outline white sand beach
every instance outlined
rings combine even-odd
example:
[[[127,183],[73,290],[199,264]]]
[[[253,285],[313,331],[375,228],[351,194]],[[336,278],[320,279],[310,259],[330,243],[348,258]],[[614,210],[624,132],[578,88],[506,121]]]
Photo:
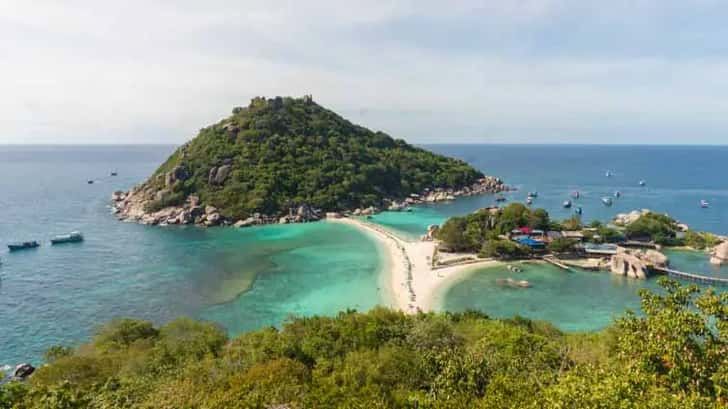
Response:
[[[435,247],[435,242],[407,241],[378,225],[354,218],[327,219],[332,222],[345,223],[356,227],[373,237],[386,249],[388,258],[388,268],[383,272],[385,280],[389,282],[386,290],[393,297],[389,306],[411,313],[415,313],[419,310],[424,311],[430,311],[436,307],[435,301],[437,296],[460,278],[466,275],[469,270],[486,266],[497,265],[499,261],[485,260],[467,264],[440,268],[433,270],[431,266],[431,260]]]

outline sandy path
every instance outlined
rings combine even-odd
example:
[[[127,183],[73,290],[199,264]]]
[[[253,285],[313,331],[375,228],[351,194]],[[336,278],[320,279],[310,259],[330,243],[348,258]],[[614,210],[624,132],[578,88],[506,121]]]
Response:
[[[387,289],[392,298],[391,306],[412,314],[419,310],[429,311],[436,307],[436,297],[470,270],[490,265],[497,265],[497,261],[484,260],[480,262],[465,265],[440,268],[435,270],[431,269],[431,259],[435,246],[434,242],[407,241],[378,225],[361,220],[350,218],[340,218],[327,221],[348,224],[356,227],[373,237],[386,249],[388,258],[388,268],[382,272],[389,284]]]

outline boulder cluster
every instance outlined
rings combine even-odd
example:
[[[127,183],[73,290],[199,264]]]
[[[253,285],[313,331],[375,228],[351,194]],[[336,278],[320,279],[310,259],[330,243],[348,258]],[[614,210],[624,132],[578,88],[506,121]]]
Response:
[[[725,241],[720,244],[716,246],[712,253],[711,260],[710,258],[710,263],[718,266],[728,264],[728,241]]]
[[[274,216],[256,213],[242,220],[231,219],[222,214],[216,207],[202,204],[198,196],[192,195],[188,196],[182,205],[172,205],[156,210],[152,205],[171,193],[173,185],[178,181],[184,181],[191,176],[188,170],[182,166],[178,166],[170,171],[157,177],[164,179],[164,188],[160,189],[147,185],[136,187],[128,192],[118,191],[113,193],[111,197],[113,212],[122,220],[154,225],[196,225],[209,227],[221,225],[231,225],[237,227],[247,227],[266,224],[281,224],[310,222],[319,220],[324,217],[341,217],[341,213],[329,212],[325,214],[321,210],[305,204],[290,208],[288,214]],[[408,209],[411,204],[431,203],[452,200],[460,196],[469,196],[478,194],[503,192],[510,189],[499,178],[488,176],[460,189],[439,188],[426,190],[420,194],[413,194],[403,200],[389,200],[385,209],[397,211]],[[224,161],[211,169],[208,178],[209,184],[222,184],[232,171],[232,163]],[[342,213],[357,216],[368,216],[377,213],[382,209],[371,206],[366,208],[359,208]]]
[[[490,193],[498,193],[511,190],[500,178],[489,176],[485,176],[469,186],[466,186],[460,189],[445,188],[427,189],[420,194],[413,193],[402,201],[392,200],[386,210],[393,211],[398,211],[405,210],[411,205],[427,203],[432,203],[455,200],[457,197],[468,196]],[[363,209],[358,210],[363,211]]]
[[[631,278],[642,279],[646,279],[650,272],[654,268],[667,268],[669,264],[668,257],[656,250],[649,250],[645,251],[629,249],[618,247],[616,254],[611,257],[610,264],[610,269],[613,274],[626,276]]]

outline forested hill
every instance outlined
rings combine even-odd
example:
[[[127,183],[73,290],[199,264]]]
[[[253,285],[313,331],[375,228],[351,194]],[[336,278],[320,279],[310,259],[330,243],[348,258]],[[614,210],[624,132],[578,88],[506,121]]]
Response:
[[[254,98],[248,106],[235,108],[230,116],[213,125],[203,128],[195,138],[178,149],[155,173],[145,185],[156,201],[147,205],[154,210],[182,204],[190,194],[198,196],[202,204],[216,206],[224,216],[241,220],[255,212],[274,215],[287,213],[290,207],[303,204],[326,210],[339,210],[381,205],[384,199],[396,199],[431,188],[460,188],[477,182],[483,174],[462,161],[449,158],[415,147],[381,132],[375,132],[354,124],[314,102],[310,95],[303,98],[277,97],[272,99]]]

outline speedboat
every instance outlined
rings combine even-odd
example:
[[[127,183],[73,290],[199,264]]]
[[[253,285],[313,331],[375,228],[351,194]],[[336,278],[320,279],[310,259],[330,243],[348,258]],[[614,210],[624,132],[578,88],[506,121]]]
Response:
[[[500,195],[495,198],[496,203],[497,202],[503,202],[507,200],[505,196],[501,195]]]
[[[50,240],[52,245],[67,243],[71,243],[82,242],[84,239],[83,235],[77,231],[75,231],[68,234],[63,235],[59,235]]]
[[[579,199],[580,197],[580,193],[579,191],[576,191],[572,192],[571,196],[575,199]]]
[[[614,196],[616,198],[622,197],[621,196],[621,192],[619,191],[615,191]]]
[[[533,204],[533,200],[532,197],[528,196],[530,197],[527,197],[526,203],[529,205],[532,205]]]
[[[608,169],[605,174],[606,177],[611,177],[612,175],[612,174]]]
[[[580,206],[575,209],[575,213],[578,215],[581,215],[582,213],[582,207]]]
[[[119,174],[115,171],[111,171],[113,172],[110,172],[110,176],[116,176]]]
[[[538,197],[538,192],[529,192],[528,195],[528,197],[532,197],[533,198]]]
[[[11,252],[20,250],[36,248],[39,247],[39,243],[36,241],[24,241],[26,242],[21,242],[8,244],[8,247]]]
[[[611,198],[609,197],[604,197],[600,200],[602,200],[603,204],[607,206],[611,206],[613,203]]]
[[[88,179],[87,184],[92,184],[95,182],[93,180],[89,180]]]
[[[640,180],[639,183],[640,186],[646,186],[646,181],[644,180]]]
[[[710,204],[709,203],[707,200],[701,200],[700,203],[701,208],[708,208]]]
[[[563,207],[566,208],[571,208],[572,204],[573,203],[569,200],[567,200],[563,202]]]

